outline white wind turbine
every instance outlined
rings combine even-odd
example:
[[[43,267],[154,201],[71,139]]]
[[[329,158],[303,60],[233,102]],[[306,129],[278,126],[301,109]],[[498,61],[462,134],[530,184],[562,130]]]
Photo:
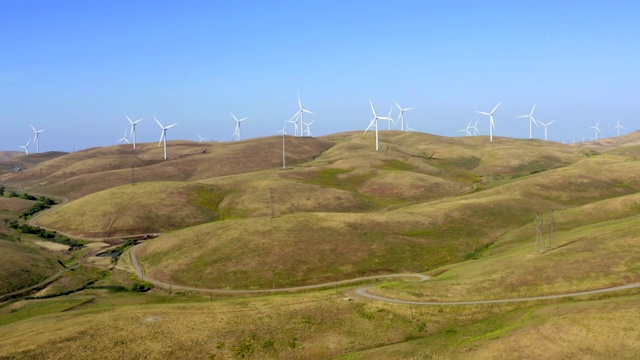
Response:
[[[548,141],[547,136],[547,127],[554,122],[556,121],[554,120],[555,121],[550,121],[550,122],[545,124],[545,123],[538,121],[540,124],[540,125],[544,126],[545,132],[545,141]]]
[[[18,146],[21,148],[25,149],[25,155],[28,155],[29,154],[29,150],[28,152],[30,141],[31,140],[30,138],[25,146]]]
[[[130,135],[132,139],[133,143],[133,149],[136,149],[136,133],[135,128],[136,130],[136,125],[144,119],[142,118],[141,118],[135,121],[135,122],[130,119],[126,114],[125,116],[131,125],[131,130]]]
[[[158,146],[160,146],[160,143],[164,142],[164,158],[166,161],[167,157],[167,152],[166,135],[166,130],[177,125],[177,123],[165,127],[154,116],[155,121],[157,122],[160,127],[161,127],[162,131],[160,139]]]
[[[471,129],[472,129],[471,124],[471,122],[470,122],[465,129],[458,130],[458,132],[465,132],[466,134],[466,136],[471,136],[470,128]]]
[[[623,126],[619,124],[619,120],[620,119],[616,120],[616,126],[612,129],[617,130],[617,135],[619,138],[620,134],[620,129],[625,127],[623,127]]]
[[[314,113],[302,107],[300,97],[298,93],[299,110],[294,114],[294,116],[290,119],[292,120],[297,119],[295,120],[296,122],[299,117],[300,121],[300,136],[304,136],[304,129],[303,114],[306,113],[310,114],[315,115]]]
[[[479,119],[477,119],[473,126],[470,128],[473,129],[473,134],[474,136],[479,134],[479,129],[478,131],[477,125],[479,121]]]
[[[530,137],[528,138],[532,139],[532,125],[536,125],[537,127],[537,121],[534,119],[533,114],[534,111],[537,105],[537,102],[533,107],[529,115],[526,115],[518,116],[518,118],[529,118],[530,130]]]
[[[309,123],[304,123],[304,124],[306,127],[306,136],[308,137],[312,137],[311,131],[310,129],[311,125],[316,121],[314,120]]]
[[[232,136],[236,136],[236,139],[237,141],[241,140],[240,128],[241,122],[249,118],[247,117],[240,119],[238,119],[232,112],[231,114],[232,116],[236,122],[236,126],[234,134],[232,134]]]
[[[400,113],[397,121],[400,122],[401,126],[401,131],[405,131],[405,125],[404,116],[404,112],[407,111],[415,109],[416,108],[402,108],[394,99],[394,102],[399,109],[400,111]]]
[[[281,131],[278,132],[282,134],[282,155],[283,169],[286,169],[285,146],[285,135],[287,135],[286,130],[285,132],[286,125],[286,123]]]
[[[489,129],[490,131],[490,142],[492,142],[492,139],[493,129],[495,129],[495,127],[493,115],[494,113],[501,103],[501,102],[496,105],[496,106],[490,113],[477,111],[475,112],[477,113],[485,115],[488,115],[490,119]]]
[[[288,123],[292,123],[294,126],[294,136],[297,136],[298,132],[298,126],[297,119],[292,119],[287,121]]]
[[[202,142],[206,140],[206,138],[200,136],[200,134],[198,134],[199,142]]]
[[[599,140],[598,139],[598,133],[600,132],[599,125],[599,120],[598,120],[595,126],[591,127],[588,128],[593,129],[594,129],[595,133],[595,141]]]
[[[34,142],[36,145],[36,154],[39,154],[39,134],[45,131],[45,129],[40,130],[36,130],[34,126],[32,124],[31,126],[35,134],[34,138]]]
[[[375,126],[376,134],[375,132],[376,144],[376,151],[379,151],[379,141],[378,124],[378,120],[387,120],[392,121],[392,119],[388,116],[384,117],[378,116],[376,115],[374,107],[370,99],[370,103],[373,115],[373,118],[364,133],[365,133],[373,126]]]
[[[117,143],[122,142],[126,142],[128,145],[129,141],[127,138],[127,129],[125,126],[124,133],[124,134],[122,138],[117,141]]]

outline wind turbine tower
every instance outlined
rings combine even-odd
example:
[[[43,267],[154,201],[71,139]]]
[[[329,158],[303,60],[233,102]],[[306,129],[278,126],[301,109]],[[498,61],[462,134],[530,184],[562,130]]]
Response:
[[[25,149],[25,155],[28,155],[29,154],[29,150],[28,152],[30,141],[31,140],[30,138],[25,146],[18,146],[21,148]]]
[[[282,134],[282,151],[283,151],[282,155],[283,169],[286,169],[286,165],[285,148],[285,135],[287,135],[286,130],[285,132],[286,125],[286,123],[282,130],[281,130],[278,132]]]
[[[315,115],[314,113],[302,107],[301,102],[300,96],[298,94],[299,109],[294,115],[291,119],[291,120],[299,118],[300,122],[300,128],[299,126],[300,132],[300,136],[304,136],[304,129],[303,114],[306,113],[310,114]]]
[[[593,129],[594,129],[595,133],[595,141],[599,140],[598,139],[598,133],[600,132],[599,125],[599,120],[598,120],[595,126],[591,127],[588,128]]]
[[[489,129],[490,131],[490,142],[492,142],[492,137],[493,129],[495,129],[495,127],[493,115],[494,113],[501,103],[501,102],[496,105],[496,106],[490,113],[477,111],[475,112],[477,113],[485,115],[488,115],[490,119]]]
[[[240,128],[241,122],[249,118],[247,117],[241,119],[237,119],[234,114],[231,113],[232,116],[236,122],[236,126],[234,134],[232,134],[232,136],[236,136],[236,140],[238,141],[241,140]]]
[[[545,141],[548,141],[547,136],[547,127],[554,122],[555,122],[555,120],[550,122],[545,124],[545,123],[538,121],[543,127],[544,125],[545,133]]]
[[[619,138],[620,134],[620,129],[625,127],[623,127],[623,126],[619,124],[619,120],[616,120],[616,126],[612,129],[617,130],[617,135]]]
[[[136,133],[135,128],[136,130],[136,125],[144,119],[141,118],[139,119],[134,122],[126,115],[125,116],[131,125],[131,129],[130,136],[132,137],[133,145],[133,149],[136,149]]]
[[[537,105],[537,102],[533,107],[529,115],[526,115],[518,116],[518,118],[529,118],[530,130],[530,135],[529,139],[532,139],[532,125],[534,125],[538,126],[536,121],[533,116],[533,113]]]
[[[376,115],[374,107],[371,100],[370,101],[371,109],[373,114],[373,118],[364,133],[366,133],[371,127],[375,125],[375,129],[376,131],[375,135],[376,143],[376,151],[379,151],[379,141],[378,124],[378,120],[387,120],[391,121],[391,120],[390,116],[383,117],[379,116]]]
[[[36,154],[39,154],[39,134],[45,131],[45,129],[40,130],[36,130],[34,126],[32,124],[31,126],[35,134],[34,138],[34,142],[36,145]]]
[[[155,121],[156,121],[161,128],[162,130],[160,140],[158,146],[160,146],[160,143],[164,142],[164,158],[166,161],[167,157],[167,151],[166,136],[166,132],[168,129],[177,125],[177,123],[165,127],[154,116]]]
[[[405,131],[405,125],[404,116],[404,112],[407,111],[415,109],[416,108],[402,108],[394,99],[394,102],[400,111],[400,113],[398,117],[398,122],[400,122],[401,126],[401,131]]]

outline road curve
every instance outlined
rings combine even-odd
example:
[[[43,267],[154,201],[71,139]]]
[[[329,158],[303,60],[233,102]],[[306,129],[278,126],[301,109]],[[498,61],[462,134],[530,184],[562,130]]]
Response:
[[[137,251],[142,244],[134,245],[130,250],[130,258],[136,274],[142,280],[147,281],[157,286],[174,290],[182,290],[202,292],[213,293],[233,293],[237,294],[248,293],[264,293],[291,292],[331,287],[362,281],[386,278],[417,278],[421,281],[431,279],[427,275],[411,273],[370,276],[321,284],[294,287],[267,289],[248,289],[244,290],[240,289],[236,290],[226,289],[214,289],[194,287],[172,284],[151,278],[145,274],[138,260]]]
[[[521,302],[556,299],[604,293],[612,292],[631,289],[640,288],[640,283],[639,283],[620,286],[572,293],[551,295],[520,298],[501,299],[487,300],[465,301],[436,302],[431,301],[415,301],[390,298],[380,296],[371,294],[367,291],[374,286],[362,287],[354,290],[353,292],[359,296],[373,300],[381,301],[391,303],[414,305],[446,306],[455,305],[478,305],[489,304],[510,303]]]
[[[219,289],[213,289],[185,286],[172,284],[151,278],[145,274],[138,260],[137,251],[142,244],[134,245],[130,250],[130,255],[131,261],[137,276],[141,279],[160,287],[176,290],[182,290],[213,293],[233,293],[238,294],[287,292],[291,292],[330,287],[369,280],[388,278],[416,278],[420,281],[425,281],[431,278],[427,275],[411,273],[371,276],[321,284],[304,286],[272,289],[241,290]],[[465,301],[436,302],[432,301],[416,301],[396,299],[371,294],[367,291],[375,286],[359,287],[352,292],[361,297],[377,301],[400,304],[436,306],[473,305],[508,303],[547,300],[605,293],[631,289],[640,288],[640,283],[635,283],[621,286],[571,293],[551,295],[531,297],[487,300]]]

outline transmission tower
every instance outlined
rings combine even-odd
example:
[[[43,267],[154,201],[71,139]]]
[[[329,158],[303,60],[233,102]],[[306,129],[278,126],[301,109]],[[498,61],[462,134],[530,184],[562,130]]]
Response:
[[[536,227],[537,233],[536,244],[535,253],[542,253],[543,251],[544,238],[543,235],[543,227],[544,223],[543,218],[543,214],[540,214],[536,216]]]

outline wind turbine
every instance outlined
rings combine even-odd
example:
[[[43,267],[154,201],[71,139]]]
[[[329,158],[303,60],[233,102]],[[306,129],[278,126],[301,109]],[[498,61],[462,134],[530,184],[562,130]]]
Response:
[[[28,152],[30,141],[31,140],[30,138],[25,146],[18,146],[21,148],[25,149],[25,155],[28,155],[29,154],[29,150]]]
[[[379,151],[379,143],[378,124],[378,120],[387,120],[392,121],[392,119],[388,116],[384,117],[378,116],[376,115],[374,107],[371,100],[370,99],[370,103],[373,115],[373,118],[364,133],[366,133],[371,127],[375,125],[376,133],[376,151]]]
[[[45,131],[45,129],[40,130],[36,130],[34,126],[32,124],[31,126],[35,134],[34,138],[34,142],[36,145],[36,154],[39,154],[39,135],[40,133]]]
[[[136,149],[136,131],[135,133],[136,126],[139,122],[143,120],[143,118],[141,118],[135,121],[135,122],[130,119],[126,114],[125,116],[130,123],[131,125],[131,129],[130,136],[132,137],[133,143],[133,149]]]
[[[545,123],[538,121],[543,127],[544,125],[545,133],[545,141],[548,141],[547,136],[547,126],[548,126],[554,122],[555,122],[555,120],[550,122],[545,124]]]
[[[158,146],[160,146],[160,142],[164,142],[164,158],[166,161],[167,157],[167,152],[166,135],[166,130],[177,125],[177,123],[165,127],[154,116],[155,121],[157,122],[160,127],[161,127],[162,131],[160,139]]]
[[[310,127],[310,126],[316,121],[314,120],[309,123],[304,123],[305,126],[306,124],[306,133],[308,137],[312,137],[313,135],[311,134]]]
[[[616,126],[612,129],[617,130],[617,135],[619,138],[620,134],[620,129],[624,127],[619,124],[619,120],[616,120]]]
[[[393,108],[391,107],[389,112],[388,115],[385,120],[388,120],[388,130],[391,130],[391,123],[393,122],[395,125],[395,121],[392,119],[391,114]]]
[[[285,132],[286,125],[286,123],[281,131],[278,132],[282,134],[282,150],[283,152],[282,157],[283,165],[283,169],[286,169],[285,147],[285,135],[287,135],[286,130]]]
[[[534,111],[537,105],[537,102],[533,107],[529,115],[526,115],[518,116],[518,118],[529,118],[530,130],[530,139],[532,139],[532,125],[536,125],[537,127],[537,121],[534,119],[533,114]]]
[[[473,134],[474,136],[479,134],[479,129],[478,131],[477,125],[479,121],[479,119],[477,119],[473,126],[470,128],[474,130]]]
[[[477,111],[475,112],[477,113],[485,115],[488,115],[490,119],[490,127],[489,125],[490,131],[490,142],[492,142],[492,136],[493,130],[495,127],[493,115],[494,113],[501,103],[501,102],[496,105],[496,106],[490,113]]]
[[[315,115],[314,113],[302,107],[300,97],[298,93],[299,110],[294,114],[294,116],[290,119],[292,120],[300,118],[300,136],[304,136],[304,130],[303,114],[306,113],[310,114]]]
[[[199,142],[202,142],[206,140],[206,138],[201,137],[200,134],[198,134]]]
[[[129,143],[129,140],[127,138],[127,129],[125,126],[124,133],[124,134],[122,138],[117,141],[118,143],[123,141],[124,142]]]
[[[405,131],[404,112],[407,111],[415,109],[416,108],[401,108],[399,104],[394,100],[394,102],[399,109],[400,111],[400,113],[398,117],[398,122],[402,123],[401,124],[401,130],[404,131]]]
[[[466,136],[471,136],[470,128],[471,130],[472,126],[471,128],[471,122],[470,122],[465,129],[458,130],[458,132],[466,132]]]
[[[599,140],[598,139],[598,134],[600,131],[599,126],[598,128],[599,122],[599,120],[598,120],[595,126],[591,127],[588,128],[596,130],[595,131],[595,141]]]
[[[298,128],[297,119],[292,119],[286,122],[294,124],[294,136],[297,136],[298,132]]]
[[[241,119],[237,119],[233,113],[231,113],[232,116],[236,122],[236,128],[234,134],[232,134],[232,136],[236,136],[236,140],[238,141],[241,140],[240,128],[241,122],[249,118],[247,117]]]

